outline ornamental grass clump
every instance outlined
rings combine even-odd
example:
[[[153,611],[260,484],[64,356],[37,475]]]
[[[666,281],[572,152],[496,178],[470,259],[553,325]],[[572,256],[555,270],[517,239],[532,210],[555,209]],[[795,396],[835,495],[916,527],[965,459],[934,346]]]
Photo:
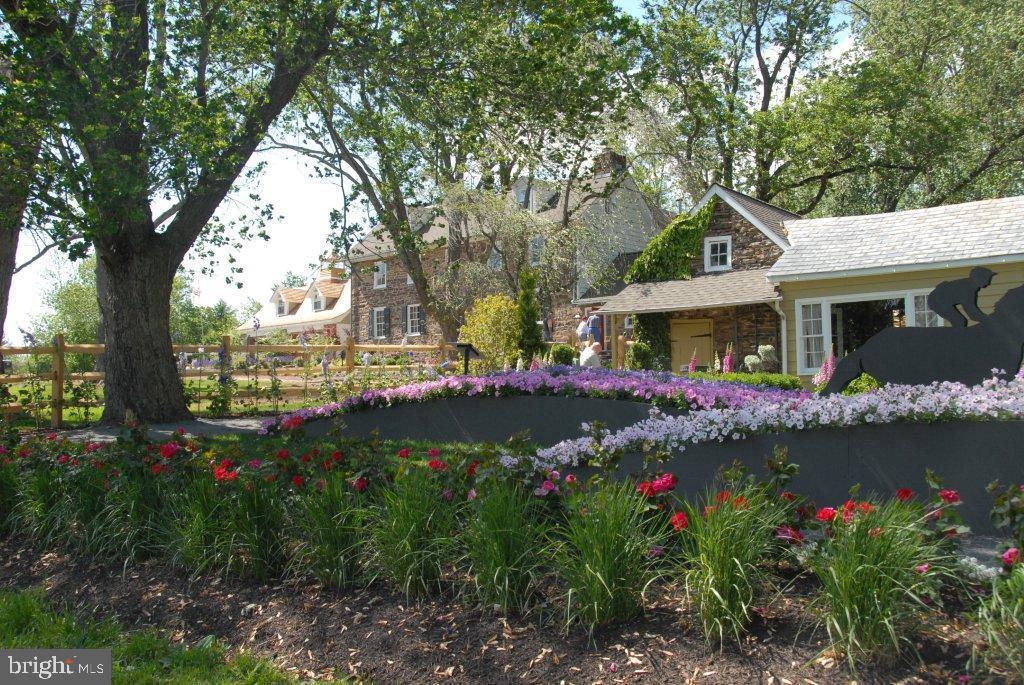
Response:
[[[939,591],[943,583],[954,579],[955,557],[930,530],[920,508],[912,503],[893,500],[880,504],[850,499],[839,508],[825,507],[817,511],[817,518],[825,527],[825,536],[807,561],[822,586],[815,606],[826,627],[833,649],[846,657],[852,670],[857,659],[875,659],[890,662],[909,649],[913,650],[913,637],[922,612],[929,612],[939,600]]]
[[[291,512],[292,520],[298,542],[292,562],[292,569],[295,574],[312,576],[324,585],[342,588],[351,586],[359,581],[364,570],[365,540],[363,533],[366,516],[365,496],[355,490],[342,473],[334,472],[325,476],[318,486],[301,490]]]
[[[472,514],[461,536],[469,564],[475,597],[483,604],[497,607],[502,613],[521,612],[528,609],[540,579],[542,558],[538,553],[545,537],[545,527],[541,521],[540,500],[520,484],[510,479],[492,479],[485,482],[471,505]]]
[[[399,473],[393,486],[382,491],[378,507],[371,513],[370,526],[374,554],[378,573],[409,597],[417,597],[439,591],[442,587],[444,569],[452,561],[456,548],[456,529],[458,505],[438,474],[440,469],[425,470],[420,467],[413,467]]]
[[[0,537],[6,536],[14,529],[16,520],[15,513],[18,495],[18,479],[12,462],[6,457],[0,457]]]
[[[765,563],[778,555],[780,543],[775,531],[785,522],[787,515],[786,503],[763,485],[747,483],[715,492],[708,491],[700,504],[684,504],[686,526],[675,526],[680,533],[683,558],[679,571],[684,583],[688,599],[695,604],[703,632],[709,643],[722,645],[728,637],[739,642],[751,620],[755,603],[771,591],[774,579]]]
[[[1024,565],[1018,564],[1014,565],[1006,575],[998,577],[993,581],[991,596],[981,601],[977,615],[979,627],[986,644],[980,655],[986,667],[1024,682]]]
[[[583,625],[592,633],[596,627],[615,621],[628,619],[642,613],[644,595],[649,585],[659,577],[658,557],[650,551],[661,547],[663,542],[662,528],[649,511],[646,498],[636,491],[634,484],[605,482],[570,497],[564,524],[554,531],[551,550],[557,574],[566,587],[566,627],[575,624]]]

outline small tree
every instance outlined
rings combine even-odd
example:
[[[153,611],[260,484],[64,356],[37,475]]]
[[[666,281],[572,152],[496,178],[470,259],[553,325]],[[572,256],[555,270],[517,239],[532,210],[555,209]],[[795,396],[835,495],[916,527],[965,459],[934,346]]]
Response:
[[[466,316],[466,321],[460,330],[460,340],[471,343],[483,356],[483,365],[489,368],[501,368],[514,364],[519,355],[520,321],[514,300],[504,295],[493,295],[476,301]]]
[[[517,307],[520,328],[518,344],[521,357],[527,364],[544,349],[543,340],[539,323],[541,314],[536,295],[536,274],[530,269],[525,269],[520,273]]]

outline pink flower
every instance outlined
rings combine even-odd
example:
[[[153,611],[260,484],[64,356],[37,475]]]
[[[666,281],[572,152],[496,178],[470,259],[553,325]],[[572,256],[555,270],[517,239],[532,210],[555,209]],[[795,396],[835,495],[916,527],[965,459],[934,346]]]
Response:
[[[467,500],[472,501],[476,499],[477,497],[477,493],[475,489],[472,488],[468,491],[467,496]]]
[[[159,449],[161,456],[165,459],[169,459],[177,453],[181,446],[174,442],[168,442],[160,445]]]
[[[883,530],[881,527],[873,527],[869,532],[869,537],[873,538],[877,537],[882,534]]]
[[[897,490],[895,495],[896,499],[902,502],[906,502],[912,499],[914,492],[909,488],[904,487]]]
[[[959,503],[961,501],[961,497],[957,491],[950,489],[941,489],[938,494],[943,501],[949,504]]]
[[[549,472],[548,477],[550,479],[553,481],[557,481],[561,478],[560,474],[557,470],[553,470]]]
[[[429,449],[428,450],[428,454],[431,458],[435,458],[439,457],[441,453],[439,449],[437,448],[431,448]]]
[[[411,456],[411,448],[403,448],[398,451],[397,455],[399,458],[406,459]]]
[[[262,465],[262,460],[258,459],[259,458],[254,458],[247,463],[248,468],[257,469]]]
[[[1002,554],[1002,560],[1005,566],[1012,566],[1019,562],[1020,558],[1020,550],[1016,547],[1011,547]]]
[[[63,465],[68,463],[70,459],[69,455],[63,454],[59,456],[57,460],[56,460],[58,464]]]
[[[557,486],[550,480],[545,480],[535,491],[535,495],[543,497],[552,492],[557,492],[558,490]]]
[[[658,558],[664,555],[664,547],[660,545],[650,545],[647,555],[650,558]]]
[[[669,492],[675,489],[678,479],[673,473],[665,473],[655,479],[652,484],[656,493],[664,493]]]
[[[443,491],[442,495],[442,499],[447,502],[451,502],[454,496],[454,491],[450,488]]]
[[[565,483],[569,484],[573,484],[577,482],[577,477],[573,474],[568,474],[565,478]]]
[[[915,571],[920,574],[926,574],[930,569],[930,564],[926,562],[919,565],[915,567]]]

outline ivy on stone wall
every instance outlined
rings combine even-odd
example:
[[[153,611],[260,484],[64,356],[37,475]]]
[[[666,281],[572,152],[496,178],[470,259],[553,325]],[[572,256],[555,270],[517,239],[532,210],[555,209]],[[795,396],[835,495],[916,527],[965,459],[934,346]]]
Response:
[[[703,237],[709,225],[714,210],[715,200],[713,197],[701,210],[691,215],[681,214],[671,221],[647,246],[630,267],[625,276],[626,283],[655,282],[669,280],[688,280],[691,276],[690,266],[693,260],[700,256],[703,244]],[[656,365],[667,370],[670,366],[671,353],[669,316],[665,313],[640,314],[635,317],[634,330],[635,339],[650,346]]]
[[[691,215],[681,214],[675,218],[656,236],[649,243],[628,269],[625,278],[626,283],[653,282],[671,280],[683,280],[691,278],[690,267],[692,260],[700,256],[704,237],[714,211],[715,199],[713,198],[696,213]]]

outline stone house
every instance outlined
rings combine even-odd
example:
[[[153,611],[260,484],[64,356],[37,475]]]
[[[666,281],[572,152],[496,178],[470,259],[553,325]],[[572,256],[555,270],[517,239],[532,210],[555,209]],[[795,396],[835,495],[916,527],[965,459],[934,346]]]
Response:
[[[701,253],[691,263],[692,279],[628,285],[602,305],[600,312],[611,319],[613,330],[622,333],[626,316],[642,313],[666,313],[669,319],[672,371],[680,372],[696,351],[698,366],[705,368],[732,343],[736,368],[761,345],[772,344],[779,353],[782,372],[799,375],[807,384],[831,351],[840,358],[886,326],[934,326],[947,324],[928,308],[927,295],[940,281],[964,278],[973,266],[988,265],[996,272],[991,284],[980,292],[979,305],[986,311],[1009,289],[1024,282],[1024,196],[875,215],[808,219],[722,186],[713,185],[695,206],[694,212],[715,199],[714,211],[704,235]]]
[[[649,200],[625,171],[625,159],[607,151],[596,160],[592,177],[568,187],[569,199],[563,197],[568,183],[519,179],[510,190],[509,200],[531,211],[541,220],[561,221],[568,206],[574,220],[600,227],[607,239],[598,258],[614,269],[624,263],[624,255],[636,255],[667,223],[672,215]],[[387,237],[368,236],[353,246],[348,255],[352,276],[352,331],[356,341],[386,344],[415,343],[435,344],[441,341],[441,328],[423,307],[407,268]],[[585,308],[595,308],[610,296],[610,291],[601,295],[586,277],[580,277],[544,314],[549,338],[558,341],[570,341],[576,325],[575,315]],[[445,216],[434,216],[433,207],[417,207],[411,211],[410,221],[428,246],[422,259],[428,278],[454,259],[446,247],[454,238]],[[485,241],[470,238],[470,252],[496,269],[500,264],[490,264],[494,255]]]

